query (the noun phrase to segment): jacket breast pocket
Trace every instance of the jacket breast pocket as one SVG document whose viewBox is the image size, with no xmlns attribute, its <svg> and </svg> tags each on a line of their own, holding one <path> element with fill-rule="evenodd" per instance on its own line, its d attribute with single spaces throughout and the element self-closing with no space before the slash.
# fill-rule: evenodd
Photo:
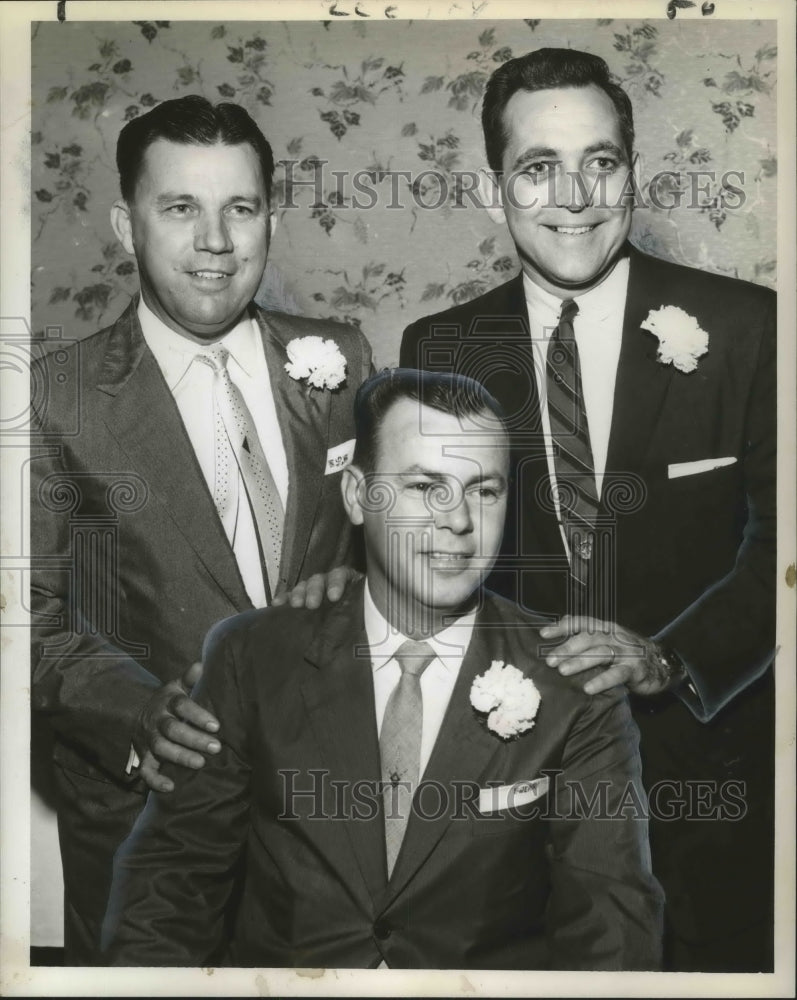
<svg viewBox="0 0 797 1000">
<path fill-rule="evenodd" d="M 667 479 L 664 488 L 667 495 L 674 498 L 687 497 L 704 498 L 712 503 L 715 498 L 720 499 L 736 493 L 741 487 L 741 467 L 738 461 L 734 463 L 720 467 L 696 472 Z"/>
<path fill-rule="evenodd" d="M 489 837 L 524 837 L 530 840 L 545 839 L 547 835 L 547 825 L 544 820 L 547 801 L 544 796 L 542 799 L 520 807 L 509 808 L 491 813 L 474 813 L 469 823 L 471 836 L 476 838 Z"/>
</svg>

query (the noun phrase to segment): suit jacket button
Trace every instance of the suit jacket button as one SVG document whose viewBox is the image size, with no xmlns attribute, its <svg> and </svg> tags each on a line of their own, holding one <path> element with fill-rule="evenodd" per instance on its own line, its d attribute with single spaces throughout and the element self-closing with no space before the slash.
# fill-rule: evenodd
<svg viewBox="0 0 797 1000">
<path fill-rule="evenodd" d="M 386 921 L 378 920 L 375 923 L 373 928 L 375 937 L 379 940 L 385 940 L 389 938 L 392 932 L 392 929 Z"/>
</svg>

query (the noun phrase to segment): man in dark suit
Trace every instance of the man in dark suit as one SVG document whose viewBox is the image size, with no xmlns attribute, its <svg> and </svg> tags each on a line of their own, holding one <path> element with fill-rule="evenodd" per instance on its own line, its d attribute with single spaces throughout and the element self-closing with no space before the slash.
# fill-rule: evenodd
<svg viewBox="0 0 797 1000">
<path fill-rule="evenodd" d="M 357 393 L 355 463 L 343 472 L 343 498 L 352 523 L 363 526 L 368 576 L 350 588 L 342 601 L 319 609 L 274 607 L 241 614 L 217 626 L 208 638 L 196 701 L 220 720 L 224 746 L 203 770 L 177 774 L 172 795 L 153 794 L 118 856 L 103 937 L 110 961 L 118 965 L 205 965 L 224 961 L 236 966 L 557 969 L 656 969 L 659 961 L 661 892 L 650 872 L 636 733 L 624 691 L 616 689 L 591 699 L 575 682 L 549 670 L 533 651 L 539 641 L 537 625 L 507 601 L 479 590 L 501 543 L 507 492 L 508 440 L 494 399 L 470 379 L 397 370 L 374 375 Z M 239 866 L 243 868 L 239 905 L 228 908 Z"/>
<path fill-rule="evenodd" d="M 64 868 L 66 959 L 71 964 L 93 963 L 109 887 L 113 854 L 143 806 L 146 785 L 168 792 L 173 783 L 158 772 L 163 760 L 197 768 L 220 747 L 218 721 L 189 700 L 204 636 L 214 623 L 238 611 L 265 605 L 300 579 L 350 559 L 350 529 L 340 498 L 339 471 L 353 447 L 352 394 L 370 369 L 370 348 L 359 332 L 341 325 L 263 311 L 251 303 L 264 271 L 274 218 L 269 203 L 274 162 L 268 142 L 243 108 L 187 97 L 160 105 L 123 128 L 117 150 L 122 196 L 112 209 L 112 224 L 125 249 L 137 257 L 142 293 L 114 324 L 65 351 L 47 355 L 33 373 L 35 432 L 32 441 L 32 703 L 54 732 L 60 844 Z"/>
<path fill-rule="evenodd" d="M 590 693 L 624 682 L 635 695 L 646 783 L 653 806 L 651 834 L 654 868 L 668 899 L 669 939 L 664 967 L 683 970 L 761 971 L 772 968 L 773 804 L 773 692 L 775 541 L 775 296 L 764 288 L 653 259 L 627 243 L 635 192 L 632 104 L 598 57 L 573 50 L 542 49 L 501 65 L 486 86 L 482 118 L 490 171 L 483 176 L 485 202 L 494 221 L 508 225 L 523 268 L 517 277 L 473 301 L 415 322 L 403 334 L 401 364 L 477 376 L 503 405 L 511 428 L 515 477 L 504 544 L 491 585 L 528 607 L 562 619 L 541 631 L 552 644 L 546 660 L 565 675 L 602 665 L 585 686 Z M 744 800 L 738 808 L 726 808 L 734 795 Z"/>
</svg>

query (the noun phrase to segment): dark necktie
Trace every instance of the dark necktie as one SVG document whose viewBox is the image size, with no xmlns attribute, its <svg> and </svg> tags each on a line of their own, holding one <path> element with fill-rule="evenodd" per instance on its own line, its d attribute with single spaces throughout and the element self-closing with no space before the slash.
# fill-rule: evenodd
<svg viewBox="0 0 797 1000">
<path fill-rule="evenodd" d="M 589 575 L 589 562 L 593 554 L 598 499 L 589 430 L 583 395 L 578 351 L 574 335 L 573 319 L 578 312 L 578 305 L 572 300 L 564 300 L 559 322 L 550 339 L 547 355 L 547 397 L 561 520 L 570 551 L 570 572 L 581 585 L 586 585 Z"/>
<path fill-rule="evenodd" d="M 422 673 L 436 656 L 428 642 L 406 640 L 394 655 L 401 668 L 401 676 L 387 703 L 381 729 L 380 742 L 381 769 L 384 789 L 385 829 L 388 877 L 390 877 L 403 840 L 411 808 L 412 796 L 420 776 L 420 753 L 423 717 L 423 706 L 420 679 Z"/>
<path fill-rule="evenodd" d="M 270 469 L 255 429 L 254 421 L 241 392 L 232 380 L 227 367 L 229 352 L 222 346 L 218 345 L 198 355 L 198 359 L 211 366 L 214 372 L 214 393 L 216 415 L 215 436 L 216 470 L 214 485 L 214 502 L 231 545 L 234 541 L 238 474 L 240 470 L 255 524 L 267 575 L 267 592 L 271 595 L 277 591 L 284 524 L 284 509 Z"/>
</svg>

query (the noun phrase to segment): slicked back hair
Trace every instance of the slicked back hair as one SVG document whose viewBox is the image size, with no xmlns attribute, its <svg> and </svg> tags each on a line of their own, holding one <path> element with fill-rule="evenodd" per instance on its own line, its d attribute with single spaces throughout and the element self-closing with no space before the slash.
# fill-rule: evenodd
<svg viewBox="0 0 797 1000">
<path fill-rule="evenodd" d="M 141 174 L 146 149 L 159 139 L 181 144 L 209 146 L 217 144 L 234 145 L 248 144 L 253 148 L 259 160 L 266 190 L 267 201 L 270 205 L 274 166 L 273 151 L 259 127 L 244 108 L 237 104 L 225 102 L 214 105 L 201 95 L 189 95 L 181 98 L 166 101 L 128 122 L 121 131 L 117 143 L 116 158 L 122 197 L 129 203 L 133 202 L 137 182 Z"/>
<path fill-rule="evenodd" d="M 354 406 L 356 441 L 352 463 L 364 472 L 374 472 L 377 460 L 380 430 L 388 410 L 399 400 L 408 399 L 461 419 L 479 417 L 496 418 L 506 430 L 504 413 L 500 405 L 480 382 L 459 374 L 423 372 L 416 369 L 396 368 L 384 370 L 373 375 L 361 384 L 356 394 Z"/>
<path fill-rule="evenodd" d="M 523 90 L 531 92 L 555 88 L 596 86 L 605 92 L 615 107 L 625 150 L 630 163 L 633 151 L 634 139 L 633 109 L 630 99 L 621 86 L 614 81 L 607 63 L 599 56 L 578 50 L 555 48 L 542 48 L 504 63 L 493 73 L 487 83 L 482 105 L 482 125 L 488 164 L 493 171 L 500 172 L 508 138 L 503 117 L 507 103 L 516 92 Z"/>
</svg>

